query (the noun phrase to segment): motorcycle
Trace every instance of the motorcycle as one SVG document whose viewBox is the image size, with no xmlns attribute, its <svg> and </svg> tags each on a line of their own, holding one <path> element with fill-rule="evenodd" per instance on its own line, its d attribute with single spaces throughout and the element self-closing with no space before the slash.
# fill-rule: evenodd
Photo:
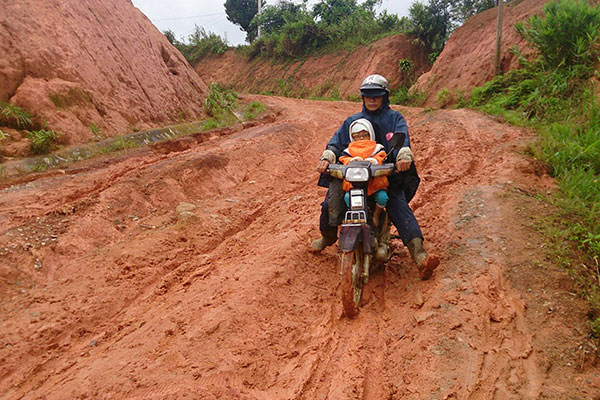
<svg viewBox="0 0 600 400">
<path fill-rule="evenodd" d="M 374 165 L 367 161 L 353 161 L 346 165 L 332 164 L 328 166 L 327 171 L 333 178 L 344 179 L 352 183 L 353 188 L 349 192 L 349 208 L 346 212 L 340 229 L 338 243 L 341 254 L 341 298 L 345 314 L 349 317 L 354 317 L 358 314 L 363 286 L 368 283 L 371 266 L 379 267 L 389 260 L 391 254 L 389 246 L 391 222 L 386 210 L 382 210 L 376 224 L 373 220 L 375 201 L 367 196 L 368 184 L 373 178 L 392 175 L 395 170 L 395 164 L 389 163 Z M 396 132 L 393 136 L 391 143 L 394 149 L 400 149 L 404 142 L 405 134 Z"/>
</svg>

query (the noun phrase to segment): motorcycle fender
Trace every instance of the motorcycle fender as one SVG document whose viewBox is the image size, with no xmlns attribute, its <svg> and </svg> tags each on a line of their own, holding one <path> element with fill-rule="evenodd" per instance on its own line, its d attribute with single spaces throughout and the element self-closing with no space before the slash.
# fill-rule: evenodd
<svg viewBox="0 0 600 400">
<path fill-rule="evenodd" d="M 364 236 L 363 229 L 361 226 L 343 226 L 340 231 L 339 240 L 339 247 L 340 251 L 353 251 L 356 245 L 362 241 Z"/>
<path fill-rule="evenodd" d="M 369 225 L 363 225 L 361 229 L 362 229 L 363 238 L 362 243 L 363 241 L 363 250 L 365 254 L 372 254 L 373 250 L 373 246 L 374 238 L 371 228 Z"/>
<path fill-rule="evenodd" d="M 355 249 L 358 244 L 362 242 L 363 246 L 363 250 L 365 254 L 371 254 L 373 250 L 373 239 L 371 229 L 369 225 L 365 225 L 361 226 L 346 226 L 341 228 L 339 238 L 339 245 L 340 251 L 351 251 Z"/>
</svg>

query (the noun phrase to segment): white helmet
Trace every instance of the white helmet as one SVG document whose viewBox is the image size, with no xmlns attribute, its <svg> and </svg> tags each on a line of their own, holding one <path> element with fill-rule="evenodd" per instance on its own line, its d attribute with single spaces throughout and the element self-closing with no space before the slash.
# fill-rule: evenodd
<svg viewBox="0 0 600 400">
<path fill-rule="evenodd" d="M 362 96 L 370 97 L 374 97 L 383 96 L 387 93 L 389 96 L 389 84 L 386 78 L 380 75 L 374 74 L 365 78 L 362 83 L 360 89 Z"/>
<path fill-rule="evenodd" d="M 375 134 L 374 129 L 370 121 L 364 118 L 361 118 L 356 120 L 350 124 L 349 131 L 350 141 L 352 142 L 354 141 L 353 134 L 358 132 L 365 131 L 369 132 L 370 140 L 375 141 Z"/>
</svg>

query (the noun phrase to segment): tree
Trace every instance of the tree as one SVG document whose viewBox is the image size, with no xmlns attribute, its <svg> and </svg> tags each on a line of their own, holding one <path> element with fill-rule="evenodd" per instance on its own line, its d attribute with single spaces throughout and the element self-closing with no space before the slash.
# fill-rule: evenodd
<svg viewBox="0 0 600 400">
<path fill-rule="evenodd" d="M 257 37 L 257 27 L 251 27 L 251 21 L 258 12 L 258 0 L 226 0 L 224 4 L 225 9 L 228 21 L 240 26 L 246 33 L 246 41 L 250 43 Z M 263 6 L 267 2 L 262 1 Z"/>
<path fill-rule="evenodd" d="M 496 0 L 429 0 L 427 4 L 418 1 L 412 4 L 409 10 L 409 17 L 410 27 L 408 32 L 416 36 L 420 42 L 431 49 L 434 56 L 440 53 L 451 33 L 467 19 L 472 16 L 496 5 Z"/>
<path fill-rule="evenodd" d="M 430 0 L 427 5 L 418 1 L 412 4 L 409 10 L 409 17 L 411 24 L 410 33 L 416 36 L 421 43 L 429 48 L 434 52 L 440 52 L 443 48 L 451 30 L 451 19 L 448 2 L 441 0 Z"/>
<path fill-rule="evenodd" d="M 346 17 L 359 11 L 366 11 L 370 13 L 374 16 L 375 11 L 374 10 L 377 5 L 381 4 L 381 0 L 367 0 L 361 5 L 358 4 L 357 0 L 322 0 L 314 5 L 312 11 L 314 17 L 319 19 L 323 23 L 329 25 L 333 25 L 337 24 Z"/>
<path fill-rule="evenodd" d="M 281 0 L 275 5 L 269 5 L 263 8 L 260 16 L 258 15 L 250 22 L 250 30 L 256 30 L 260 24 L 263 33 L 267 34 L 280 31 L 284 25 L 298 21 L 304 18 L 308 13 L 305 4 L 296 4 L 291 1 L 285 0 Z"/>
<path fill-rule="evenodd" d="M 166 37 L 168 40 L 172 45 L 176 45 L 178 42 L 178 41 L 175 36 L 175 34 L 172 30 L 168 29 L 162 32 Z"/>
<path fill-rule="evenodd" d="M 460 1 L 454 1 L 450 2 L 451 12 L 454 23 L 460 25 L 470 17 L 497 5 L 497 0 L 462 0 Z"/>
</svg>

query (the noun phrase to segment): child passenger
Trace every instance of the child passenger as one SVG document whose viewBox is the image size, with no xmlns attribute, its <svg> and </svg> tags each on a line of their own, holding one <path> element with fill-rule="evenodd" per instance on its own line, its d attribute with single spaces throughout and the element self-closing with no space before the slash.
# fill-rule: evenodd
<svg viewBox="0 0 600 400">
<path fill-rule="evenodd" d="M 353 122 L 349 128 L 350 143 L 339 158 L 340 163 L 346 165 L 353 161 L 368 161 L 372 164 L 382 164 L 386 156 L 383 146 L 375 141 L 375 134 L 372 124 L 366 119 L 362 118 Z M 367 196 L 374 195 L 376 206 L 373 218 L 374 225 L 377 226 L 379 222 L 379 217 L 382 210 L 387 204 L 389 197 L 386 189 L 390 185 L 386 176 L 373 178 L 369 183 L 367 192 Z M 349 181 L 343 181 L 343 190 L 347 192 L 344 197 L 347 206 L 349 207 L 349 190 L 353 187 Z"/>
</svg>

